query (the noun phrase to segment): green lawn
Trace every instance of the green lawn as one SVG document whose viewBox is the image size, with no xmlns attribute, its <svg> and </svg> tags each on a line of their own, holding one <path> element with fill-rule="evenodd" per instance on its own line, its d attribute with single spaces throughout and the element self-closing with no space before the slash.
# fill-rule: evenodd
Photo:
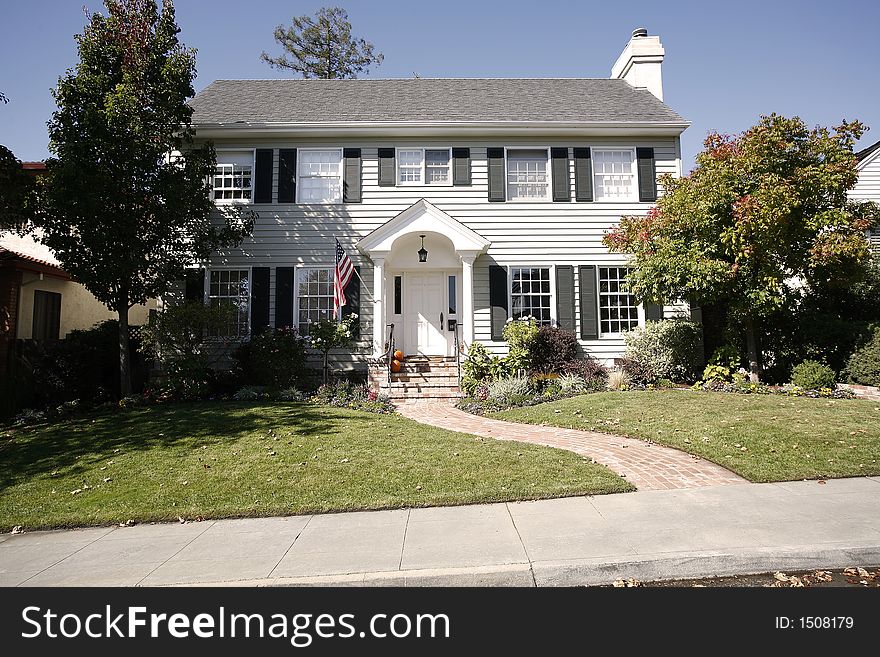
<svg viewBox="0 0 880 657">
<path fill-rule="evenodd" d="M 880 402 L 861 400 L 839 400 L 787 397 L 780 395 L 752 395 L 666 390 L 598 393 L 496 413 L 494 417 L 512 421 L 586 429 L 635 437 L 678 448 L 720 464 L 752 481 L 773 481 L 880 474 Z"/>
<path fill-rule="evenodd" d="M 633 490 L 629 484 L 606 469 L 567 451 L 480 438 L 421 425 L 404 418 L 305 404 L 205 403 L 149 407 L 113 414 L 80 418 L 44 427 L 0 430 L 0 530 L 7 531 L 14 525 L 36 528 L 142 521 L 274 515 L 527 499 Z"/>
</svg>

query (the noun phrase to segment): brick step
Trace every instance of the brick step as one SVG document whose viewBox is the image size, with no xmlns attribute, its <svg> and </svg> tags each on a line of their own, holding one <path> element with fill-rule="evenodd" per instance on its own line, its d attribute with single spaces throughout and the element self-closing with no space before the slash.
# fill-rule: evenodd
<svg viewBox="0 0 880 657">
<path fill-rule="evenodd" d="M 457 390 L 459 387 L 458 381 L 452 382 L 392 382 L 391 386 L 391 390 L 400 389 L 438 389 L 453 388 Z"/>
<path fill-rule="evenodd" d="M 436 391 L 396 391 L 389 395 L 391 400 L 428 399 L 459 399 L 461 395 L 460 391 L 448 390 L 438 390 Z"/>
</svg>

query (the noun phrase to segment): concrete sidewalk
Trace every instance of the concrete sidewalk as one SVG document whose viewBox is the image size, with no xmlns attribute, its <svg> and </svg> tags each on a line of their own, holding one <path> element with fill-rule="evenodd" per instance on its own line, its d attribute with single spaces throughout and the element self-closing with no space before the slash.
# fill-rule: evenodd
<svg viewBox="0 0 880 657">
<path fill-rule="evenodd" d="M 583 585 L 609 583 L 618 578 L 648 580 L 857 565 L 880 565 L 880 477 L 770 484 L 744 484 L 682 490 L 662 490 L 530 502 L 276 518 L 229 520 L 0 535 L 0 585 L 154 585 L 232 583 L 250 585 Z"/>
</svg>

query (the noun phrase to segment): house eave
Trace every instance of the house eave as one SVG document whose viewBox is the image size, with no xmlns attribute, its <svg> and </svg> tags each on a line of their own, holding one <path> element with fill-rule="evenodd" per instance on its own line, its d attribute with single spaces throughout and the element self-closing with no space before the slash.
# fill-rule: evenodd
<svg viewBox="0 0 880 657">
<path fill-rule="evenodd" d="M 268 123 L 262 122 L 206 123 L 193 124 L 198 138 L 208 139 L 263 136 L 299 138 L 340 137 L 455 136 L 496 137 L 527 135 L 531 136 L 592 137 L 649 135 L 658 136 L 679 136 L 691 123 L 686 121 L 664 122 L 571 122 L 505 121 L 477 122 L 463 121 L 421 122 L 378 122 Z"/>
</svg>

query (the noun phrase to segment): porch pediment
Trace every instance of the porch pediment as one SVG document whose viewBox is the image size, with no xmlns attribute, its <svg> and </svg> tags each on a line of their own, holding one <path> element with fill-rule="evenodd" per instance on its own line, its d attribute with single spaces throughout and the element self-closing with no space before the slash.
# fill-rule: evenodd
<svg viewBox="0 0 880 657">
<path fill-rule="evenodd" d="M 486 251 L 491 244 L 488 240 L 424 199 L 421 199 L 367 235 L 358 242 L 357 247 L 361 252 L 369 256 L 382 256 L 390 253 L 396 240 L 407 235 L 430 232 L 442 234 L 450 240 L 457 253 L 475 256 Z"/>
</svg>

